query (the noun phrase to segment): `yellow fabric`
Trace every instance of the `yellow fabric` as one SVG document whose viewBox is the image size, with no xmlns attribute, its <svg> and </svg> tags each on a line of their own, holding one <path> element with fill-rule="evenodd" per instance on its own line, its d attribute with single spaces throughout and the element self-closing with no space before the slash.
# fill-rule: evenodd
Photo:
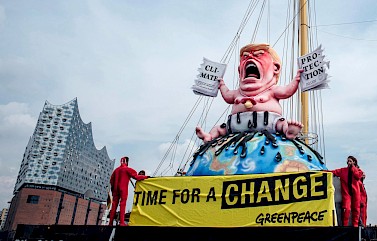
<svg viewBox="0 0 377 241">
<path fill-rule="evenodd" d="M 232 227 L 255 226 L 333 226 L 335 209 L 334 198 L 334 190 L 331 173 L 325 172 L 301 172 L 297 173 L 263 174 L 187 177 L 170 177 L 152 178 L 137 182 L 134 198 L 134 203 L 130 219 L 130 225 L 139 226 L 171 226 L 204 227 Z"/>
</svg>

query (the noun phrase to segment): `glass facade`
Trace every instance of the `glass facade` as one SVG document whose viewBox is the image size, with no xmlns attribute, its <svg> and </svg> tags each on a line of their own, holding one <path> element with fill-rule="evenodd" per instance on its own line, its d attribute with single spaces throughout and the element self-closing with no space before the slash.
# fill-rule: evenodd
<svg viewBox="0 0 377 241">
<path fill-rule="evenodd" d="M 81 119 L 78 108 L 77 98 L 63 105 L 53 105 L 46 101 L 42 111 L 39 116 L 37 124 L 33 134 L 30 139 L 25 151 L 15 186 L 15 192 L 19 190 L 24 184 L 37 184 L 57 186 L 80 194 L 90 194 L 90 197 L 105 201 L 107 198 L 107 192 L 110 176 L 113 170 L 115 160 L 110 160 L 105 146 L 100 150 L 96 149 L 93 139 L 91 123 L 85 124 Z"/>
</svg>

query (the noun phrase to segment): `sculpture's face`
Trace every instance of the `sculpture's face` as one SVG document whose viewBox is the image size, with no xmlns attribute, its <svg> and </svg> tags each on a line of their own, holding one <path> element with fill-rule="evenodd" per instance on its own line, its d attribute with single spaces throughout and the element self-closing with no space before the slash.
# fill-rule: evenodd
<svg viewBox="0 0 377 241">
<path fill-rule="evenodd" d="M 274 62 L 271 56 L 267 50 L 259 49 L 261 50 L 251 50 L 243 53 L 240 60 L 239 70 L 240 78 L 240 89 L 243 91 L 254 91 L 259 90 L 263 91 L 276 83 L 276 76 L 280 71 L 280 64 Z"/>
</svg>

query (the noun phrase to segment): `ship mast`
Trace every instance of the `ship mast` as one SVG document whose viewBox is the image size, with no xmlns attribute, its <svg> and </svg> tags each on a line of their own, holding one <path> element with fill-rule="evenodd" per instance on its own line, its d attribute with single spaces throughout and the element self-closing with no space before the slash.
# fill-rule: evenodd
<svg viewBox="0 0 377 241">
<path fill-rule="evenodd" d="M 299 37 L 300 47 L 300 55 L 302 56 L 308 53 L 308 22 L 307 13 L 308 3 L 307 5 L 308 0 L 300 0 L 300 12 L 299 10 L 300 18 L 300 33 Z M 308 134 L 309 128 L 309 121 L 308 100 L 308 93 L 306 92 L 302 92 L 301 95 L 301 121 L 304 126 L 302 132 L 303 130 L 304 135 Z"/>
</svg>

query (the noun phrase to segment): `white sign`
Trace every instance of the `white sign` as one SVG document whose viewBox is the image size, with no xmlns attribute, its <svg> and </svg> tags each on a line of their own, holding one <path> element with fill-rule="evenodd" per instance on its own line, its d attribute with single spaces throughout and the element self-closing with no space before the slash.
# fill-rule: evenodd
<svg viewBox="0 0 377 241">
<path fill-rule="evenodd" d="M 304 72 L 301 73 L 301 77 L 300 84 L 302 92 L 310 90 L 316 90 L 320 89 L 329 88 L 328 83 L 329 81 L 327 71 L 329 68 L 329 61 L 324 61 L 325 56 L 323 54 L 323 50 L 320 46 L 312 52 L 298 58 L 298 64 L 300 69 L 304 69 Z"/>
<path fill-rule="evenodd" d="M 192 87 L 194 93 L 199 95 L 203 95 L 212 97 L 216 97 L 218 92 L 218 86 L 219 84 L 218 79 L 223 78 L 226 68 L 226 64 L 219 63 L 211 61 L 205 58 L 203 58 L 203 62 L 198 70 L 200 73 L 196 76 L 199 78 L 195 80 L 195 84 Z"/>
</svg>

